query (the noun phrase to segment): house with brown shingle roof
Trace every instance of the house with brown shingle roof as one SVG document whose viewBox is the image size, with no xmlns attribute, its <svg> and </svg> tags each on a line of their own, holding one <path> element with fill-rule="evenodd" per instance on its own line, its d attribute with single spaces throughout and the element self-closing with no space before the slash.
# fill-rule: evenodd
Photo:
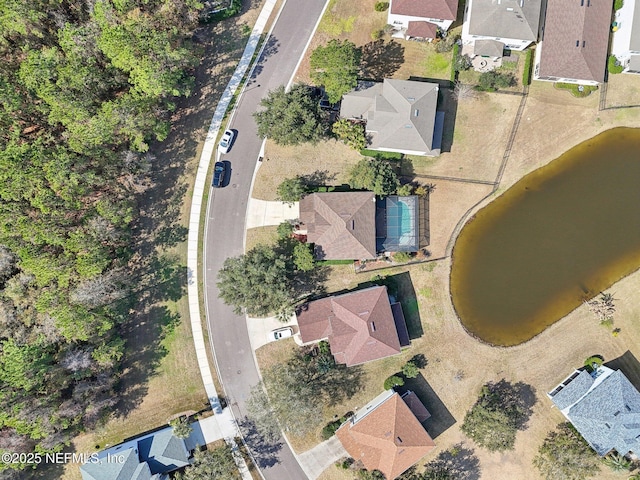
<svg viewBox="0 0 640 480">
<path fill-rule="evenodd" d="M 327 340 L 336 362 L 351 366 L 399 354 L 402 346 L 408 346 L 410 342 L 405 321 L 400 303 L 394 303 L 392 307 L 386 286 L 376 286 L 340 295 L 331 296 L 305 303 L 296 310 L 300 338 L 303 344 Z"/>
<path fill-rule="evenodd" d="M 314 254 L 317 259 L 347 260 L 376 258 L 376 230 L 375 215 L 376 211 L 375 194 L 371 192 L 330 192 L 309 194 L 299 201 L 301 232 L 306 232 L 308 242 L 315 244 Z"/>
<path fill-rule="evenodd" d="M 589 85 L 596 85 L 604 81 L 614 0 L 548 0 L 542 40 L 536 50 L 534 73 L 534 79 L 558 82 L 564 82 Z"/>
<path fill-rule="evenodd" d="M 391 0 L 388 15 L 387 23 L 394 26 L 398 33 L 393 36 L 399 36 L 419 38 L 436 38 L 436 34 L 437 30 L 447 31 L 456 18 L 458 5 L 458 0 Z"/>
<path fill-rule="evenodd" d="M 391 480 L 396 478 L 426 455 L 434 448 L 435 444 L 419 419 L 430 416 L 428 411 L 412 391 L 401 396 L 392 389 L 381 394 L 360 410 L 336 431 L 336 435 L 349 455 L 357 461 L 361 461 L 367 470 L 378 470 L 384 474 L 386 479 Z"/>
</svg>

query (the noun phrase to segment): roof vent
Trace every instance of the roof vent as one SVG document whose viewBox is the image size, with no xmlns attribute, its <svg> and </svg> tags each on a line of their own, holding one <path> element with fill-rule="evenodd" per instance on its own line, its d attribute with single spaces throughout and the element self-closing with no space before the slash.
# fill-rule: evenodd
<svg viewBox="0 0 640 480">
<path fill-rule="evenodd" d="M 411 102 L 415 101 L 415 97 L 407 97 L 407 100 Z"/>
<path fill-rule="evenodd" d="M 397 436 L 396 439 L 397 437 L 398 442 L 402 443 L 403 442 L 401 438 L 402 437 Z"/>
<path fill-rule="evenodd" d="M 622 412 L 618 410 L 619 411 L 617 411 L 612 415 L 617 416 Z"/>
<path fill-rule="evenodd" d="M 351 222 L 351 229 L 354 230 L 355 228 L 355 220 L 352 219 Z"/>
<path fill-rule="evenodd" d="M 375 322 L 371 322 L 370 325 L 371 331 L 374 332 L 376 331 Z"/>
<path fill-rule="evenodd" d="M 414 114 L 417 118 L 419 115 L 419 109 L 415 109 L 414 112 Z"/>
<path fill-rule="evenodd" d="M 507 9 L 505 10 L 512 12 L 515 10 L 511 7 L 507 7 Z"/>
</svg>

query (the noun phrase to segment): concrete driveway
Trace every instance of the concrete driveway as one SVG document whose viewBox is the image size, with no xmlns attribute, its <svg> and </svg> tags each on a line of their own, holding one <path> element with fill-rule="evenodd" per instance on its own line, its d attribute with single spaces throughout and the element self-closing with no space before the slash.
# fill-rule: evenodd
<svg viewBox="0 0 640 480">
<path fill-rule="evenodd" d="M 299 206 L 298 202 L 292 204 L 276 201 L 267 201 L 250 198 L 247 209 L 246 228 L 252 228 L 277 225 L 285 221 L 292 220 L 297 220 L 299 217 Z"/>
<path fill-rule="evenodd" d="M 297 324 L 297 320 L 294 313 L 291 318 L 285 323 L 280 322 L 276 317 L 257 318 L 247 317 L 247 326 L 251 347 L 254 351 L 266 344 L 274 340 L 269 339 L 269 333 L 273 330 L 287 326 L 292 327 L 295 335 L 299 332 Z"/>
<path fill-rule="evenodd" d="M 298 456 L 298 460 L 302 468 L 310 480 L 314 480 L 319 477 L 324 470 L 341 458 L 349 456 L 335 435 L 328 440 L 323 442 L 312 449 L 302 453 Z"/>
</svg>

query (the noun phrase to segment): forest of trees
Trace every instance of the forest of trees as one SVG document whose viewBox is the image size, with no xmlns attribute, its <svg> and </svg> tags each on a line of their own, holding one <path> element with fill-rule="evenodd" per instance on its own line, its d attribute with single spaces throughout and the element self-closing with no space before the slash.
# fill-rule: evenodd
<svg viewBox="0 0 640 480">
<path fill-rule="evenodd" d="M 150 141 L 166 139 L 169 129 L 169 117 L 177 97 L 188 95 L 193 83 L 190 73 L 198 57 L 190 42 L 202 5 L 194 0 L 129 0 L 31 1 L 11 0 L 4 2 L 0 14 L 0 276 L 0 452 L 57 451 L 79 430 L 92 428 L 117 401 L 114 391 L 125 346 L 118 332 L 134 299 L 127 263 L 131 255 L 131 225 L 137 216 L 136 193 L 142 190 L 153 157 L 147 153 Z"/>
</svg>

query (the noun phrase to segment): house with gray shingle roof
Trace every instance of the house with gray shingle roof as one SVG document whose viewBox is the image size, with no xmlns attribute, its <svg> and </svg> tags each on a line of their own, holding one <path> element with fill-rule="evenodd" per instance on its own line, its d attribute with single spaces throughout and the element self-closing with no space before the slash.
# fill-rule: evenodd
<svg viewBox="0 0 640 480">
<path fill-rule="evenodd" d="M 544 0 L 468 0 L 465 9 L 462 36 L 463 43 L 472 44 L 478 40 L 493 40 L 502 43 L 504 48 L 521 51 L 532 43 L 538 41 L 544 8 Z"/>
<path fill-rule="evenodd" d="M 562 0 L 548 0 L 543 35 L 541 41 L 536 49 L 533 75 L 534 79 L 546 81 L 593 85 L 604 82 L 607 62 L 613 5 L 613 0 L 573 0 L 569 2 Z"/>
<path fill-rule="evenodd" d="M 167 474 L 190 464 L 190 453 L 187 449 L 184 440 L 178 438 L 173 435 L 173 428 L 169 427 L 142 436 L 99 452 L 97 461 L 91 461 L 82 465 L 80 469 L 83 480 L 163 480 L 168 478 Z"/>
<path fill-rule="evenodd" d="M 613 450 L 622 455 L 640 452 L 640 393 L 620 370 L 613 370 L 605 366 L 600 366 L 591 374 L 584 370 L 576 370 L 553 390 L 547 394 L 554 404 L 572 424 L 595 451 L 602 457 Z"/>
<path fill-rule="evenodd" d="M 434 83 L 389 79 L 384 79 L 383 83 L 375 82 L 363 82 L 353 91 L 343 96 L 340 112 L 342 118 L 365 122 L 368 144 L 367 149 L 392 152 L 424 156 L 439 156 L 441 147 L 444 121 L 444 112 L 437 112 L 439 85 Z"/>
</svg>

